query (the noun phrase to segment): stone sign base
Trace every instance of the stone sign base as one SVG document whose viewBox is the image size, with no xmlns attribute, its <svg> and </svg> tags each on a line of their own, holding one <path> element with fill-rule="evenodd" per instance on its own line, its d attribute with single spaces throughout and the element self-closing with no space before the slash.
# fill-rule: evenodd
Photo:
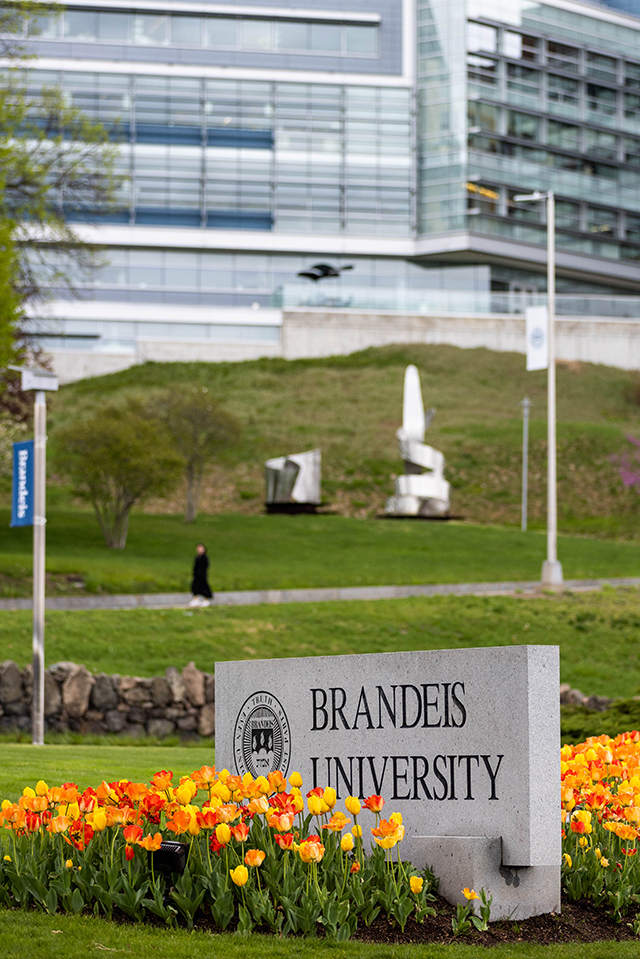
<svg viewBox="0 0 640 959">
<path fill-rule="evenodd" d="M 520 920 L 546 913 L 560 913 L 561 905 L 560 871 L 557 866 L 533 866 L 523 867 L 505 866 L 502 862 L 502 842 L 499 838 L 446 836 L 433 837 L 412 837 L 412 863 L 418 870 L 428 866 L 439 880 L 439 894 L 453 904 L 466 903 L 462 890 L 467 887 L 478 893 L 484 889 L 488 897 L 492 895 L 491 921 L 503 919 Z"/>
</svg>

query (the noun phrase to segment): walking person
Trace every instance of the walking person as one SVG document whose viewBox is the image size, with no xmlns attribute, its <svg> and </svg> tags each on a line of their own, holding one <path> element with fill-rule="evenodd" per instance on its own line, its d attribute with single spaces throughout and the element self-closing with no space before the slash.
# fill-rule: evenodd
<svg viewBox="0 0 640 959">
<path fill-rule="evenodd" d="M 213 595 L 208 582 L 208 572 L 209 562 L 206 549 L 203 543 L 198 543 L 196 547 L 196 553 L 193 570 L 193 578 L 191 586 L 191 590 L 193 597 L 189 604 L 191 607 L 206 607 L 210 606 Z"/>
</svg>

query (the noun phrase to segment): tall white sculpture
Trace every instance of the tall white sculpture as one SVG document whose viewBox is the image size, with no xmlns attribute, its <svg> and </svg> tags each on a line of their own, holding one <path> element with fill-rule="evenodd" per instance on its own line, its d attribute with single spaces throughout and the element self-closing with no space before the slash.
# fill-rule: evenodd
<svg viewBox="0 0 640 959">
<path fill-rule="evenodd" d="M 405 462 L 405 474 L 398 477 L 395 482 L 395 494 L 386 501 L 386 514 L 398 516 L 446 516 L 450 508 L 450 485 L 444 478 L 444 457 L 442 453 L 424 443 L 425 432 L 437 411 L 431 408 L 425 416 L 418 370 L 414 365 L 409 365 L 405 370 L 403 408 L 403 425 L 397 432 L 400 454 Z"/>
</svg>

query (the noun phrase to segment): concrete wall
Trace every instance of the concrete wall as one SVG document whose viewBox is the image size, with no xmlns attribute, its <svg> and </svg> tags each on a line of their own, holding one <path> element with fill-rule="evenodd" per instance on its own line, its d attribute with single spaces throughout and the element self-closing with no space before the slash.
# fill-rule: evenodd
<svg viewBox="0 0 640 959">
<path fill-rule="evenodd" d="M 354 310 L 290 310 L 283 313 L 283 354 L 286 358 L 317 357 L 349 353 L 369 347 L 397 343 L 420 343 L 447 344 L 465 348 L 485 347 L 492 350 L 525 353 L 525 316 L 494 314 L 469 316 L 405 315 L 393 313 L 366 313 Z M 556 326 L 557 354 L 559 359 L 601 363 L 627 369 L 640 369 L 640 321 L 622 319 L 558 317 Z"/>
<path fill-rule="evenodd" d="M 492 350 L 524 353 L 525 323 L 523 316 L 495 314 L 468 316 L 407 315 L 396 313 L 367 313 L 355 310 L 314 310 L 302 309 L 283 312 L 280 343 L 229 343 L 162 341 L 138 341 L 135 353 L 93 353 L 76 350 L 58 351 L 53 354 L 54 368 L 63 383 L 116 371 L 146 361 L 236 361 L 268 356 L 282 356 L 288 359 L 342 355 L 370 347 L 398 343 L 448 344 L 464 348 L 485 347 Z M 640 369 L 640 321 L 624 319 L 558 317 L 556 330 L 558 359 L 599 363 L 626 369 Z"/>
</svg>

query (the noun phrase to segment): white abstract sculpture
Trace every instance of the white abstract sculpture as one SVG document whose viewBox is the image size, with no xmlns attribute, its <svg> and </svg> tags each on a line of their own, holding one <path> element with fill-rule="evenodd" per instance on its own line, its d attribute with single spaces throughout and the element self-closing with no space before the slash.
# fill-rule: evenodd
<svg viewBox="0 0 640 959">
<path fill-rule="evenodd" d="M 405 370 L 403 408 L 403 425 L 397 432 L 400 454 L 405 462 L 405 474 L 398 477 L 395 482 L 395 494 L 386 501 L 386 514 L 400 516 L 446 516 L 450 508 L 450 485 L 444 478 L 444 457 L 442 453 L 424 443 L 425 432 L 431 422 L 436 411 L 432 409 L 425 415 L 418 370 L 414 365 L 409 365 Z"/>
<path fill-rule="evenodd" d="M 265 462 L 266 494 L 267 507 L 274 505 L 295 504 L 316 506 L 321 504 L 321 451 L 317 449 L 306 452 L 270 459 Z"/>
</svg>

